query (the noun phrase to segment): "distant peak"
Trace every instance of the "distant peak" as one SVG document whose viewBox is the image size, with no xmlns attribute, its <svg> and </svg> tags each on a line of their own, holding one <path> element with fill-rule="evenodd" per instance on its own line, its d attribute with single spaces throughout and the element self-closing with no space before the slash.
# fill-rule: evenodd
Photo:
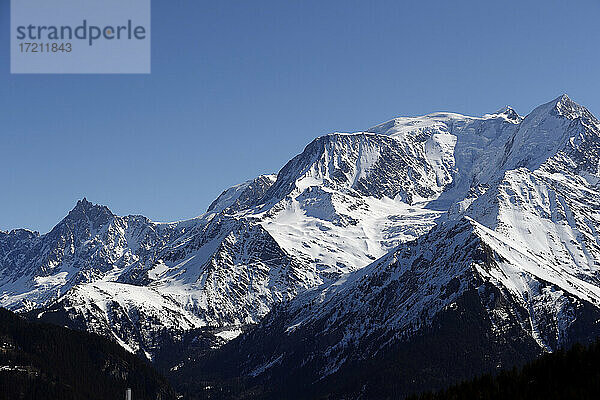
<svg viewBox="0 0 600 400">
<path fill-rule="evenodd" d="M 571 100 L 568 95 L 562 93 L 562 95 L 545 104 L 539 106 L 530 113 L 532 117 L 543 115 L 551 115 L 572 120 L 582 117 L 592 119 L 596 118 L 584 107 Z"/>
<path fill-rule="evenodd" d="M 112 212 L 106 206 L 95 204 L 89 201 L 85 197 L 82 199 L 77 201 L 77 203 L 74 208 L 70 211 L 69 216 L 78 219 L 85 215 L 89 218 L 94 219 L 100 218 L 105 219 L 113 216 Z"/>
<path fill-rule="evenodd" d="M 558 104 L 561 103 L 571 103 L 572 101 L 566 93 L 564 93 L 555 99 L 554 102 Z"/>
<path fill-rule="evenodd" d="M 83 197 L 83 199 L 78 200 L 77 205 L 84 206 L 90 206 L 94 205 L 92 203 L 88 201 L 86 197 Z"/>
<path fill-rule="evenodd" d="M 581 117 L 593 118 L 593 117 L 586 108 L 578 104 L 569 98 L 568 94 L 563 94 L 549 103 L 550 109 L 550 113 L 564 117 L 568 119 L 575 119 Z"/>
<path fill-rule="evenodd" d="M 550 105 L 551 110 L 555 110 L 560 111 L 561 108 L 570 107 L 576 106 L 577 104 L 572 101 L 567 94 L 563 94 L 546 104 Z"/>
<path fill-rule="evenodd" d="M 83 199 L 78 200 L 75 206 L 74 210 L 87 210 L 95 206 L 94 205 L 94 204 L 88 201 L 86 197 L 82 198 Z"/>
<path fill-rule="evenodd" d="M 515 112 L 513 108 L 510 106 L 506 105 L 495 112 L 495 114 L 502 114 Z"/>
<path fill-rule="evenodd" d="M 496 111 L 494 114 L 499 115 L 503 115 L 508 119 L 512 120 L 516 120 L 520 119 L 520 117 L 516 111 L 510 106 L 507 105 Z"/>
</svg>

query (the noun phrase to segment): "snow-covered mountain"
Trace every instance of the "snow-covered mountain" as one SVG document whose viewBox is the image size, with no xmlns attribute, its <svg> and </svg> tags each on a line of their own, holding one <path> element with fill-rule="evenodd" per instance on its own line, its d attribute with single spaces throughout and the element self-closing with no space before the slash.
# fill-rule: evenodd
<svg viewBox="0 0 600 400">
<path fill-rule="evenodd" d="M 247 350 L 243 373 L 260 377 L 299 360 L 314 369 L 315 380 L 329 376 L 367 354 L 374 355 L 393 344 L 419 334 L 468 295 L 476 294 L 490 334 L 504 341 L 508 331 L 528 343 L 530 353 L 554 349 L 573 340 L 579 314 L 598 309 L 600 253 L 599 141 L 600 125 L 597 119 L 565 95 L 535 109 L 523 119 L 510 106 L 479 118 L 447 113 L 395 119 L 359 133 L 333 133 L 316 139 L 274 175 L 265 175 L 225 190 L 200 217 L 187 221 L 163 224 L 138 216 L 120 217 L 83 199 L 52 231 L 44 235 L 22 230 L 0 233 L 0 304 L 16 311 L 34 311 L 38 317 L 110 336 L 127 348 L 154 357 L 167 337 L 176 341 L 192 331 L 208 330 L 216 346 L 239 335 L 247 325 L 262 322 L 256 333 L 237 341 L 264 348 L 256 337 L 277 342 L 276 337 L 284 336 L 291 347 L 255 354 Z M 322 356 L 303 353 L 297 342 L 311 334 Z M 277 303 L 287 304 L 282 308 L 263 319 Z M 593 323 L 585 329 L 595 333 Z"/>
<path fill-rule="evenodd" d="M 521 118 L 509 108 L 479 119 L 450 114 L 437 114 L 416 118 L 400 118 L 368 130 L 413 145 L 422 134 L 426 137 L 424 150 L 437 180 L 425 181 L 427 174 L 417 175 L 418 181 L 427 183 L 432 195 L 426 207 L 448 209 L 436 222 L 436 226 L 412 241 L 405 242 L 361 270 L 307 291 L 275 310 L 258 327 L 225 348 L 218 358 L 226 361 L 228 373 L 252 377 L 259 383 L 277 388 L 284 397 L 304 386 L 312 386 L 317 396 L 324 387 L 340 389 L 340 397 L 381 398 L 376 382 L 387 375 L 392 364 L 407 378 L 394 387 L 394 394 L 399 396 L 457 381 L 493 369 L 512 366 L 542 353 L 598 337 L 600 332 L 600 122 L 585 109 L 564 95 Z M 294 382 L 290 385 L 276 385 L 281 381 Z M 438 189 L 434 183 L 446 182 Z M 194 371 L 194 362 L 187 367 Z"/>
</svg>

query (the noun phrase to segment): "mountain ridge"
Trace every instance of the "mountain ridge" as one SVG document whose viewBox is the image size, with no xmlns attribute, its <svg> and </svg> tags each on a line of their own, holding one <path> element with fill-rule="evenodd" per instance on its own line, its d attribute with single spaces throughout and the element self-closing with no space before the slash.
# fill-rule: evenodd
<svg viewBox="0 0 600 400">
<path fill-rule="evenodd" d="M 564 321 L 580 301 L 588 314 L 597 307 L 598 265 L 600 258 L 599 183 L 600 123 L 590 112 L 563 95 L 521 117 L 510 106 L 478 118 L 449 113 L 435 113 L 420 117 L 399 117 L 362 132 L 328 134 L 315 139 L 276 174 L 260 176 L 224 191 L 201 216 L 185 221 L 158 224 L 142 216 L 116 216 L 105 206 L 94 205 L 83 198 L 51 232 L 42 235 L 20 231 L 0 235 L 0 304 L 42 320 L 49 320 L 108 336 L 129 350 L 160 363 L 165 356 L 162 346 L 189 342 L 187 334 L 204 336 L 201 354 L 253 329 L 270 329 L 266 323 L 285 307 L 301 308 L 326 292 L 332 295 L 342 286 L 348 291 L 342 302 L 355 315 L 363 315 L 356 298 L 354 305 L 344 302 L 361 292 L 351 282 L 404 250 L 419 251 L 419 239 L 439 248 L 439 257 L 412 261 L 381 282 L 391 294 L 431 298 L 431 303 L 401 303 L 410 314 L 380 314 L 381 319 L 407 322 L 387 327 L 376 324 L 393 344 L 399 340 L 388 328 L 405 329 L 406 340 L 424 330 L 453 303 L 448 300 L 479 280 L 486 288 L 512 307 L 497 309 L 467 293 L 477 315 L 493 320 L 510 311 L 510 329 L 529 343 L 526 354 L 552 350 L 569 335 L 553 321 Z M 356 343 L 358 351 L 378 353 L 363 329 L 344 318 L 337 320 L 342 333 L 355 330 L 349 343 L 323 335 L 333 345 L 324 350 L 332 358 L 314 367 L 343 372 L 352 361 L 343 355 Z M 417 280 L 435 276 L 425 296 L 418 287 L 397 292 L 402 277 Z M 317 312 L 284 328 L 281 334 L 306 331 L 302 324 L 321 324 Z M 496 257 L 493 268 L 477 270 L 478 253 L 488 251 Z M 242 373 L 254 373 L 258 379 L 271 373 L 257 362 Z M 502 319 L 481 325 L 481 331 L 497 329 Z M 470 242 L 482 243 L 479 250 L 465 253 Z M 458 225 L 470 233 L 460 236 Z M 459 258 L 467 263 L 457 270 Z M 548 279 L 549 274 L 558 274 L 559 279 Z M 262 365 L 277 359 L 278 353 Z M 535 317 L 541 313 L 548 322 Z"/>
</svg>

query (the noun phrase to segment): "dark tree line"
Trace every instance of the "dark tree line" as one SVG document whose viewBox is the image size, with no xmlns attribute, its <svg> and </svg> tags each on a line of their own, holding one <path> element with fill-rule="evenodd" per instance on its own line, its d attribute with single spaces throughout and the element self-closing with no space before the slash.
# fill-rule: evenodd
<svg viewBox="0 0 600 400">
<path fill-rule="evenodd" d="M 15 400 L 21 399 L 52 400 L 58 399 L 71 400 L 84 399 L 88 400 L 123 399 L 127 387 L 132 388 L 135 399 L 159 400 L 176 399 L 175 393 L 166 380 L 157 374 L 149 364 L 129 353 L 113 342 L 93 334 L 75 331 L 52 325 L 29 322 L 9 311 L 0 308 L 0 399 Z"/>
<path fill-rule="evenodd" d="M 529 400 L 600 399 L 600 340 L 589 346 L 576 345 L 567 351 L 558 351 L 552 354 L 545 355 L 519 369 L 504 371 L 495 376 L 487 375 L 452 387 L 446 390 L 436 393 L 429 393 L 410 398 L 414 400 L 449 400 L 468 399 L 491 400 L 509 399 L 514 400 Z"/>
</svg>

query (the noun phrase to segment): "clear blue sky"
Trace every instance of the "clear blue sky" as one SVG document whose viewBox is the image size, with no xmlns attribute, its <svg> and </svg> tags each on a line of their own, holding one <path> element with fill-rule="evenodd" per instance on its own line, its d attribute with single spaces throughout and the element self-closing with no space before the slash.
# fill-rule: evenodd
<svg viewBox="0 0 600 400">
<path fill-rule="evenodd" d="M 92 202 L 107 204 L 116 214 L 142 214 L 160 222 L 198 216 L 223 189 L 262 173 L 275 172 L 315 137 L 333 131 L 357 131 L 399 115 L 415 115 L 444 110 L 478 116 L 509 104 L 522 114 L 564 92 L 599 116 L 600 110 L 600 1 L 360 1 L 153 1 L 151 76 L 125 76 L 9 75 L 9 0 L 2 0 L 0 7 L 0 230 L 24 227 L 47 232 L 85 195 Z"/>
</svg>

